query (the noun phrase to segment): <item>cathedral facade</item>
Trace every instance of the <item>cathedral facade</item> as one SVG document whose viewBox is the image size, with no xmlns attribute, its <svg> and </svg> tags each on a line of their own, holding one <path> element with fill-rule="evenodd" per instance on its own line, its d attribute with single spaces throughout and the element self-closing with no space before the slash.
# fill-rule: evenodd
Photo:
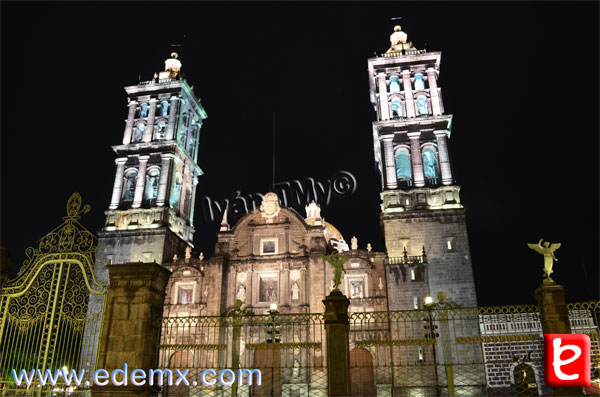
<svg viewBox="0 0 600 397">
<path fill-rule="evenodd" d="M 206 113 L 181 73 L 181 64 L 174 53 L 165 63 L 165 70 L 149 81 L 125 88 L 129 98 L 129 110 L 122 144 L 115 147 L 117 168 L 110 206 L 106 213 L 106 223 L 98 239 L 97 270 L 106 281 L 108 263 L 157 262 L 171 270 L 164 310 L 165 316 L 219 315 L 240 301 L 244 309 L 263 314 L 275 304 L 281 313 L 323 312 L 323 300 L 333 288 L 333 269 L 322 257 L 336 250 L 349 258 L 345 265 L 340 289 L 351 301 L 350 311 L 409 310 L 423 308 L 425 297 L 444 291 L 449 299 L 465 306 L 476 306 L 476 300 L 464 211 L 453 175 L 448 149 L 452 116 L 445 113 L 438 79 L 441 53 L 421 51 L 414 48 L 398 25 L 391 37 L 391 47 L 385 55 L 368 60 L 371 101 L 377 114 L 373 127 L 374 151 L 382 182 L 380 221 L 385 241 L 386 252 L 375 252 L 368 246 L 360 249 L 355 236 L 348 243 L 340 231 L 323 219 L 318 203 L 307 204 L 304 215 L 283 206 L 275 193 L 266 193 L 260 207 L 229 226 L 225 215 L 218 233 L 215 254 L 210 258 L 192 256 L 194 202 L 197 179 L 202 173 L 197 163 L 199 132 Z"/>
</svg>

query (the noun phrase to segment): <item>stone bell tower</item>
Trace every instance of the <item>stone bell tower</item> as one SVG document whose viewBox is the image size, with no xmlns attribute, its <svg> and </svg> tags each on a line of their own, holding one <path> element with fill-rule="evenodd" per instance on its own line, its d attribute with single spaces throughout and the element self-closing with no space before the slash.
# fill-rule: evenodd
<svg viewBox="0 0 600 397">
<path fill-rule="evenodd" d="M 122 143 L 112 147 L 116 154 L 116 173 L 109 206 L 104 227 L 100 233 L 97 251 L 97 268 L 105 276 L 107 263 L 154 262 L 161 264 L 172 259 L 175 254 L 182 256 L 186 248 L 192 245 L 194 230 L 193 225 L 194 205 L 197 177 L 203 174 L 197 163 L 197 156 L 200 128 L 207 115 L 193 91 L 181 74 L 181 63 L 174 52 L 165 62 L 165 70 L 156 74 L 152 80 L 125 87 L 128 97 L 128 112 Z"/>
<path fill-rule="evenodd" d="M 451 131 L 452 115 L 445 114 L 438 79 L 441 53 L 418 50 L 407 39 L 407 34 L 397 25 L 390 37 L 391 47 L 386 53 L 368 60 L 368 65 L 371 101 L 377 113 L 377 119 L 373 124 L 373 132 L 375 159 L 382 177 L 382 205 L 381 220 L 387 252 L 388 292 L 390 309 L 411 309 L 423 306 L 423 298 L 444 291 L 449 299 L 465 306 L 476 306 L 476 298 L 464 210 L 460 202 L 459 187 L 454 181 L 448 150 L 448 141 Z"/>
</svg>

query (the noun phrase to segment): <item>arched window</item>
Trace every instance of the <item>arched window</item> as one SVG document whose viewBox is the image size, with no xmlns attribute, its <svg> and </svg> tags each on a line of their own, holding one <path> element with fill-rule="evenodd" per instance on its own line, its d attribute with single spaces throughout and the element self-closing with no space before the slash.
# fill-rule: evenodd
<svg viewBox="0 0 600 397">
<path fill-rule="evenodd" d="M 420 73 L 416 73 L 415 76 L 414 86 L 415 90 L 424 90 L 425 88 L 425 83 L 423 77 L 424 76 Z"/>
<path fill-rule="evenodd" d="M 145 197 L 149 205 L 153 205 L 154 201 L 157 197 L 159 184 L 160 174 L 160 170 L 157 168 L 151 168 L 147 173 L 146 180 L 145 193 Z"/>
<path fill-rule="evenodd" d="M 195 150 L 196 144 L 196 138 L 197 126 L 198 125 L 193 122 L 192 121 L 192 125 L 189 131 L 189 135 L 187 143 L 187 152 L 193 159 Z"/>
<path fill-rule="evenodd" d="M 184 148 L 186 142 L 189 119 L 189 117 L 187 113 L 183 113 L 178 136 L 178 141 Z"/>
<path fill-rule="evenodd" d="M 131 201 L 134 199 L 136 186 L 137 176 L 137 172 L 134 170 L 127 172 L 124 178 L 123 193 L 123 201 Z"/>
<path fill-rule="evenodd" d="M 426 181 L 428 185 L 437 185 L 439 178 L 439 170 L 437 156 L 436 152 L 433 148 L 429 147 L 424 149 L 422 153 L 423 161 L 424 174 Z"/>
<path fill-rule="evenodd" d="M 166 136 L 166 129 L 167 123 L 164 119 L 159 119 L 155 127 L 156 130 L 155 135 L 155 140 L 165 140 Z"/>
<path fill-rule="evenodd" d="M 395 96 L 392 100 L 392 113 L 393 119 L 402 119 L 403 114 L 402 110 L 402 106 L 400 98 L 396 97 Z"/>
<path fill-rule="evenodd" d="M 134 142 L 141 142 L 143 137 L 143 133 L 145 128 L 145 124 L 142 122 L 138 122 L 135 127 Z"/>
<path fill-rule="evenodd" d="M 398 77 L 396 76 L 391 76 L 390 79 L 390 93 L 398 93 L 402 90 L 401 89 Z"/>
<path fill-rule="evenodd" d="M 412 186 L 412 173 L 410 160 L 408 152 L 403 149 L 401 149 L 396 152 L 396 167 L 397 179 L 401 186 L 405 186 L 408 187 Z"/>
<path fill-rule="evenodd" d="M 142 103 L 140 107 L 140 118 L 146 118 L 148 115 L 148 104 L 144 103 Z"/>
<path fill-rule="evenodd" d="M 426 95 L 419 95 L 417 98 L 417 104 L 418 112 L 420 116 L 426 116 L 430 113 L 428 111 L 427 100 L 425 96 Z"/>
<path fill-rule="evenodd" d="M 165 100 L 161 102 L 160 112 L 161 110 L 161 116 L 167 116 L 168 114 L 169 102 Z"/>
<path fill-rule="evenodd" d="M 181 196 L 182 184 L 182 177 L 180 173 L 176 173 L 175 183 L 173 187 L 173 191 L 171 197 L 170 204 L 171 202 L 171 208 L 176 209 L 180 208 L 179 207 L 180 200 Z"/>
</svg>

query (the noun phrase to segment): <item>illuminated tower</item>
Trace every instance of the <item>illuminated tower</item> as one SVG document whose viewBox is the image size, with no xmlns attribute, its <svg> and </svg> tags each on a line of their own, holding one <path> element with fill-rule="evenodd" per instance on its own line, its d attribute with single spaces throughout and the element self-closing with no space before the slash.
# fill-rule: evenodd
<svg viewBox="0 0 600 397">
<path fill-rule="evenodd" d="M 116 172 L 109 209 L 105 212 L 106 218 L 105 226 L 99 234 L 97 254 L 97 266 L 101 274 L 106 275 L 105 267 L 106 263 L 149 262 L 154 261 L 161 264 L 172 259 L 175 253 L 182 257 L 186 247 L 191 246 L 194 232 L 193 223 L 194 204 L 197 179 L 203 173 L 197 164 L 197 156 L 200 128 L 207 115 L 193 91 L 181 74 L 181 63 L 173 52 L 170 59 L 165 60 L 165 70 L 155 75 L 153 80 L 125 87 L 128 97 L 128 113 L 122 144 L 112 147 L 116 154 Z"/>
<path fill-rule="evenodd" d="M 465 219 L 465 211 L 460 202 L 459 187 L 454 182 L 448 150 L 448 141 L 451 129 L 452 115 L 445 114 L 438 79 L 441 53 L 418 50 L 407 39 L 406 33 L 397 25 L 390 37 L 391 47 L 385 54 L 368 60 L 371 101 L 377 113 L 377 119 L 373 124 L 375 158 L 382 177 L 382 205 L 381 220 L 387 252 L 388 292 L 390 309 L 411 309 L 422 306 L 424 296 L 436 296 L 439 291 L 445 291 L 449 299 L 465 306 L 476 306 L 476 298 Z M 426 261 L 421 257 L 425 251 Z"/>
</svg>

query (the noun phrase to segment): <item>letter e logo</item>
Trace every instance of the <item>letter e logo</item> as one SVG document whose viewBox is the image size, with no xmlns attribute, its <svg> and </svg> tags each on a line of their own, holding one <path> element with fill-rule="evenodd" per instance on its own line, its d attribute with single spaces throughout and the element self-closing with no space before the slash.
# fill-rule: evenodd
<svg viewBox="0 0 600 397">
<path fill-rule="evenodd" d="M 590 387 L 590 340 L 588 336 L 583 334 L 544 334 L 545 374 L 545 383 L 550 386 L 555 387 Z"/>
</svg>

